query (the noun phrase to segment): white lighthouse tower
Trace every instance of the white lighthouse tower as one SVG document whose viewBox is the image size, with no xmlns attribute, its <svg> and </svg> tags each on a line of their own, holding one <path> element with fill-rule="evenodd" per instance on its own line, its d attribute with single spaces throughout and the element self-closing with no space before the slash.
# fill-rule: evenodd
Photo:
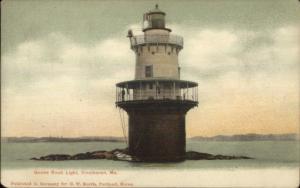
<svg viewBox="0 0 300 188">
<path fill-rule="evenodd" d="M 165 13 L 160 10 L 156 4 L 155 9 L 144 14 L 143 19 L 143 35 L 133 35 L 132 31 L 127 32 L 130 40 L 130 45 L 136 56 L 135 76 L 134 80 L 117 83 L 116 105 L 126 111 L 129 117 L 129 153 L 145 161 L 179 161 L 184 159 L 185 151 L 185 115 L 188 110 L 198 105 L 197 83 L 189 81 L 180 80 L 180 67 L 178 61 L 179 52 L 183 49 L 183 37 L 171 34 L 171 29 L 165 27 Z"/>
</svg>

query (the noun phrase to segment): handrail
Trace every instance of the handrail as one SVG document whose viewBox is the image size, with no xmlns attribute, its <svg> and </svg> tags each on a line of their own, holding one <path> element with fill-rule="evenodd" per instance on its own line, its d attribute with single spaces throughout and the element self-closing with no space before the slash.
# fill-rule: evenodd
<svg viewBox="0 0 300 188">
<path fill-rule="evenodd" d="M 116 105 L 129 104 L 145 104 L 162 103 L 171 103 L 176 104 L 180 103 L 185 104 L 193 104 L 198 106 L 199 101 L 188 99 L 176 99 L 178 100 L 170 99 L 143 99 L 141 100 L 126 100 L 116 101 L 115 103 Z"/>
<path fill-rule="evenodd" d="M 185 101 L 187 100 L 197 102 L 198 100 L 198 87 L 188 88 L 175 89 L 175 87 L 172 88 L 174 89 L 154 88 L 157 86 L 153 86 L 152 90 L 148 90 L 148 91 L 142 89 L 142 87 L 140 88 L 135 89 L 123 88 L 118 88 L 117 86 L 116 93 L 116 102 L 137 101 L 151 100 L 150 101 L 156 100 L 160 101 L 161 100 L 166 100 Z"/>
<path fill-rule="evenodd" d="M 138 45 L 147 44 L 171 44 L 179 46 L 181 49 L 183 46 L 183 37 L 176 35 L 137 35 L 130 38 L 131 45 L 131 49 L 132 48 Z"/>
<path fill-rule="evenodd" d="M 181 86 L 181 88 L 194 87 L 198 86 L 198 83 L 196 82 L 184 80 L 164 79 L 160 79 L 152 78 L 154 79 L 149 78 L 151 79 L 140 79 L 125 81 L 120 82 L 116 84 L 117 87 L 126 88 L 130 88 L 130 89 L 134 88 L 139 87 L 140 83 L 174 83 L 175 81 L 175 84 Z"/>
</svg>

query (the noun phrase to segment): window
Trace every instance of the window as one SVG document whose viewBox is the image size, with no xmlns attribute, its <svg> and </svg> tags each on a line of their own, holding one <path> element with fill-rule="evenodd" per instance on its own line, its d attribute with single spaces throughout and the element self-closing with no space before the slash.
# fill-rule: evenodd
<svg viewBox="0 0 300 188">
<path fill-rule="evenodd" d="M 153 66 L 152 65 L 150 66 L 146 66 L 145 69 L 145 77 L 153 77 Z"/>
</svg>

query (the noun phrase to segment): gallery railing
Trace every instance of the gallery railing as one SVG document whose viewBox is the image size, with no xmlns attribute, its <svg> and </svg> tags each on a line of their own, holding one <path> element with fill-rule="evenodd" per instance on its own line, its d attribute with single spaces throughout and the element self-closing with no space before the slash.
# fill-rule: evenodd
<svg viewBox="0 0 300 188">
<path fill-rule="evenodd" d="M 135 83 L 134 87 L 130 87 L 134 85 L 129 85 L 125 82 L 116 87 L 116 102 L 136 101 L 145 100 L 172 100 L 191 101 L 198 102 L 198 85 L 188 85 L 188 81 L 185 85 L 184 82 L 178 83 L 174 82 L 169 84 L 168 88 L 160 87 L 153 82 L 152 88 L 145 88 L 150 86 L 145 84 L 147 83 L 140 82 L 140 84 L 136 83 Z"/>
<path fill-rule="evenodd" d="M 181 49 L 183 46 L 183 37 L 175 35 L 137 35 L 130 38 L 131 45 L 131 48 L 133 48 L 138 45 L 149 44 L 171 44 L 179 46 Z"/>
</svg>

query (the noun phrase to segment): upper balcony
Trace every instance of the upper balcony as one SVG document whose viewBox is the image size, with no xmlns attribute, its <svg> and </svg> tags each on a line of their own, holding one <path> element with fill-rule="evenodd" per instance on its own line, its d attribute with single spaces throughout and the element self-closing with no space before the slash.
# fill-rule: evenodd
<svg viewBox="0 0 300 188">
<path fill-rule="evenodd" d="M 138 35 L 130 37 L 131 49 L 134 49 L 136 46 L 150 44 L 170 44 L 176 46 L 180 49 L 184 48 L 183 47 L 183 37 L 176 35 Z"/>
</svg>

